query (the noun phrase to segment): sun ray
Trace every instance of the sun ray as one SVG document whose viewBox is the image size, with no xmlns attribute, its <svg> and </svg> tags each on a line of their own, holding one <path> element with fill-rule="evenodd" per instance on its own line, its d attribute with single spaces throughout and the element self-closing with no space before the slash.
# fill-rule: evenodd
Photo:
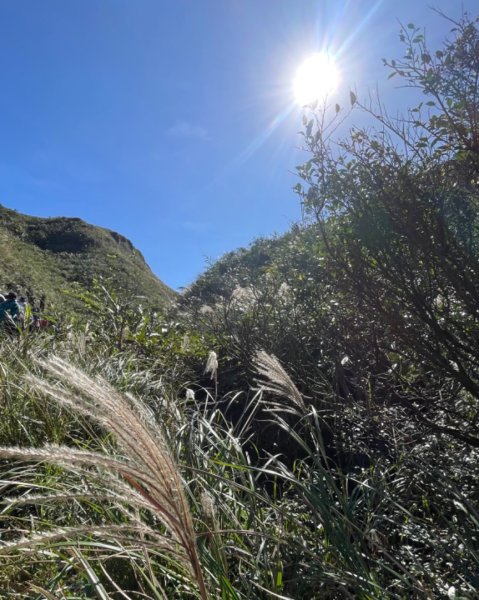
<svg viewBox="0 0 479 600">
<path fill-rule="evenodd" d="M 234 163 L 240 164 L 244 162 L 258 151 L 268 139 L 285 120 L 292 111 L 294 107 L 289 105 L 274 117 L 264 130 L 259 133 L 240 154 L 234 161 Z"/>
<path fill-rule="evenodd" d="M 379 8 L 383 4 L 384 0 L 377 0 L 370 8 L 365 15 L 347 38 L 344 39 L 342 43 L 337 52 L 338 56 L 340 56 L 347 51 L 355 39 L 364 28 L 371 19 L 374 14 Z"/>
</svg>

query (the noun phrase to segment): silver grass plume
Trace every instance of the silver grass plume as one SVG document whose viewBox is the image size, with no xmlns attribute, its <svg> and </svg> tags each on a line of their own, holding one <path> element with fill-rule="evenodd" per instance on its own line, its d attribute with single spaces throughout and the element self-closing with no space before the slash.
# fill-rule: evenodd
<svg viewBox="0 0 479 600">
<path fill-rule="evenodd" d="M 45 361 L 38 361 L 39 365 L 58 381 L 54 385 L 41 378 L 30 375 L 26 379 L 35 389 L 45 394 L 60 404 L 94 420 L 114 436 L 124 456 L 118 457 L 105 454 L 51 445 L 33 449 L 0 447 L 0 457 L 30 461 L 41 461 L 54 464 L 97 481 L 103 488 L 99 495 L 108 489 L 111 496 L 120 498 L 131 506 L 148 510 L 165 526 L 171 540 L 150 528 L 146 531 L 164 549 L 168 549 L 171 554 L 192 572 L 200 591 L 202 599 L 206 600 L 208 596 L 197 552 L 196 536 L 190 511 L 183 488 L 183 484 L 176 465 L 158 429 L 154 424 L 152 415 L 146 406 L 132 396 L 121 394 L 100 378 L 91 378 L 77 368 L 57 357 L 53 357 Z M 42 536 L 46 541 L 56 536 L 55 532 L 50 532 Z M 59 530 L 57 534 L 61 537 L 69 538 L 69 532 Z M 31 539 L 33 547 L 38 544 L 39 539 Z M 92 526 L 91 534 L 101 533 Z M 180 551 L 180 556 L 173 550 L 175 545 Z M 83 528 L 76 528 L 77 535 Z M 75 528 L 70 532 L 75 537 Z M 163 537 L 163 542 L 159 543 L 159 537 Z M 0 546 L 0 551 L 8 549 Z"/>
<path fill-rule="evenodd" d="M 218 360 L 216 352 L 210 350 L 205 369 L 205 374 L 210 374 L 210 379 L 216 379 L 217 375 L 218 367 Z"/>
<path fill-rule="evenodd" d="M 303 413 L 308 412 L 302 395 L 279 361 L 276 357 L 261 350 L 256 353 L 253 360 L 253 363 L 258 373 L 262 378 L 260 384 L 263 390 L 268 391 L 278 396 L 284 396 L 291 400 Z"/>
</svg>

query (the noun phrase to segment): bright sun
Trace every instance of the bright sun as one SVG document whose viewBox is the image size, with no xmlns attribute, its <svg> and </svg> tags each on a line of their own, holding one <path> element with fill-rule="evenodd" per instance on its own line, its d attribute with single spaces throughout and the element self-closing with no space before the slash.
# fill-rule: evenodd
<svg viewBox="0 0 479 600">
<path fill-rule="evenodd" d="M 327 95 L 335 91 L 339 81 L 339 73 L 337 67 L 332 59 L 325 53 L 316 53 L 307 58 L 297 70 L 293 85 L 296 102 L 302 106 L 325 99 Z"/>
</svg>

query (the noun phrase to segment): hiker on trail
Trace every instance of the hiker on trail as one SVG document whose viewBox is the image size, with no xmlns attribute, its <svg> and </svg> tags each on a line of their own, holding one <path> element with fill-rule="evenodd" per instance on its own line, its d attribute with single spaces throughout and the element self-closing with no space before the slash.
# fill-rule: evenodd
<svg viewBox="0 0 479 600">
<path fill-rule="evenodd" d="M 13 292 L 9 292 L 5 297 L 4 301 L 0 303 L 0 324 L 12 331 L 16 328 L 15 323 L 19 317 L 20 313 L 20 308 L 16 300 L 16 294 Z"/>
</svg>

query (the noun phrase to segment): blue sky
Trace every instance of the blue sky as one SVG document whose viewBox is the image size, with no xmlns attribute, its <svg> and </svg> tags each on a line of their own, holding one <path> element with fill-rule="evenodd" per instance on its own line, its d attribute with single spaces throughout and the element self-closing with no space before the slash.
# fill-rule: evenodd
<svg viewBox="0 0 479 600">
<path fill-rule="evenodd" d="M 76 216 L 124 234 L 140 249 L 154 272 L 173 289 L 189 284 L 205 267 L 208 261 L 264 235 L 285 231 L 300 215 L 299 201 L 291 189 L 297 180 L 293 168 L 306 158 L 300 150 L 301 109 L 294 104 L 292 82 L 297 67 L 308 55 L 324 47 L 337 54 L 341 73 L 340 95 L 355 87 L 361 97 L 377 86 L 385 102 L 396 110 L 402 96 L 388 79 L 380 58 L 400 56 L 398 22 L 424 24 L 431 46 L 439 45 L 450 27 L 428 7 L 433 6 L 456 18 L 464 7 L 473 17 L 478 11 L 477 0 L 217 0 L 0 0 L 0 203 L 24 213 L 40 216 Z"/>
</svg>

